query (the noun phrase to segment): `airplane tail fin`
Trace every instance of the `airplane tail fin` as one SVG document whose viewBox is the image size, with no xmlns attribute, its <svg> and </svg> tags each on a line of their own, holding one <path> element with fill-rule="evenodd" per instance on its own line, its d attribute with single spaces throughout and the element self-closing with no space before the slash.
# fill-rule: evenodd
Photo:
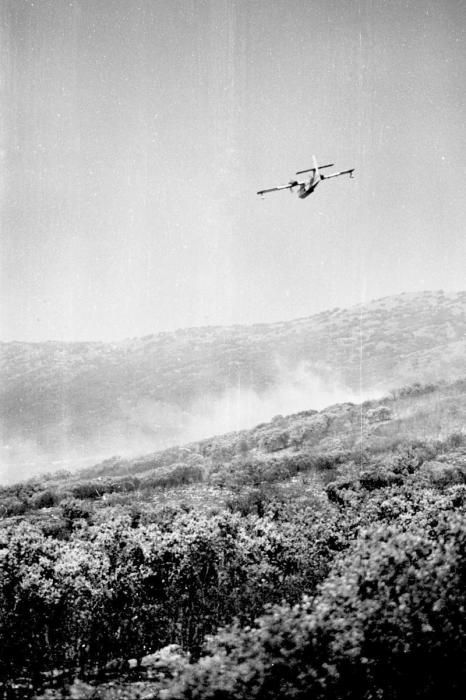
<svg viewBox="0 0 466 700">
<path fill-rule="evenodd" d="M 313 154 L 313 164 L 315 172 L 314 181 L 316 183 L 323 179 L 323 177 L 319 171 L 319 167 L 317 163 L 316 157 Z"/>
</svg>

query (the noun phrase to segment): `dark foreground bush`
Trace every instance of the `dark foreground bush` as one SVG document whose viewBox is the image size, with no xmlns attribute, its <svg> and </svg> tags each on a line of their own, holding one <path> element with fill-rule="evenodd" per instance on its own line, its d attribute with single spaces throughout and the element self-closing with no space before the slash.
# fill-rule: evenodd
<svg viewBox="0 0 466 700">
<path fill-rule="evenodd" d="M 87 678 L 114 659 L 139 658 L 168 644 L 179 644 L 195 656 L 199 654 L 205 636 L 238 617 L 242 624 L 250 624 L 264 609 L 264 602 L 299 601 L 303 590 L 311 594 L 327 574 L 338 545 L 337 515 L 332 509 L 300 514 L 283 520 L 226 514 L 209 517 L 186 514 L 175 517 L 168 530 L 163 524 L 135 525 L 131 515 L 94 526 L 84 511 L 82 502 L 74 499 L 63 504 L 63 522 L 70 521 L 69 538 L 65 541 L 45 536 L 41 529 L 26 522 L 0 532 L 0 684 L 8 685 L 19 677 L 28 678 L 35 688 L 56 668 L 69 677 Z"/>
<path fill-rule="evenodd" d="M 281 698 L 300 700 L 338 700 L 427 698 L 433 700 L 442 697 L 463 698 L 466 686 L 466 516 L 451 512 L 448 516 L 440 516 L 435 531 L 427 534 L 421 517 L 410 522 L 408 526 L 377 527 L 365 533 L 352 549 L 342 558 L 314 601 L 308 599 L 296 607 L 284 606 L 271 608 L 253 629 L 232 627 L 211 638 L 205 656 L 196 664 L 188 668 L 164 696 L 168 700 L 274 700 Z"/>
</svg>

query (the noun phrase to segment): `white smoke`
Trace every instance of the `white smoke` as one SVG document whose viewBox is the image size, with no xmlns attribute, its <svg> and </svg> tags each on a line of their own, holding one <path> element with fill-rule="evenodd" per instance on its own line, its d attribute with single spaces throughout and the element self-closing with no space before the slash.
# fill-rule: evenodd
<svg viewBox="0 0 466 700">
<path fill-rule="evenodd" d="M 253 427 L 259 423 L 269 421 L 277 414 L 285 415 L 311 409 L 320 410 L 333 404 L 347 402 L 359 403 L 370 398 L 378 398 L 375 394 L 357 393 L 337 381 L 330 381 L 315 373 L 305 362 L 293 369 L 280 369 L 278 380 L 270 389 L 260 393 L 249 387 L 239 385 L 229 389 L 219 397 L 205 396 L 198 400 L 190 407 L 188 423 L 185 428 L 184 435 L 186 441 L 193 441 L 214 435 Z"/>
<path fill-rule="evenodd" d="M 211 393 L 203 395 L 183 408 L 160 401 L 144 399 L 131 404 L 125 403 L 120 404 L 122 417 L 119 421 L 96 426 L 94 434 L 84 442 L 78 442 L 65 438 L 59 447 L 46 449 L 32 438 L 14 440 L 0 449 L 0 483 L 11 483 L 47 472 L 54 472 L 61 469 L 73 470 L 81 467 L 90 466 L 113 456 L 133 458 L 171 446 L 203 439 L 224 433 L 251 428 L 260 423 L 269 421 L 278 414 L 287 415 L 310 409 L 319 410 L 333 404 L 347 402 L 359 403 L 367 399 L 377 398 L 383 394 L 357 393 L 338 381 L 317 373 L 308 364 L 303 363 L 293 369 L 277 366 L 274 385 L 264 391 L 260 392 L 239 382 L 220 395 Z"/>
</svg>

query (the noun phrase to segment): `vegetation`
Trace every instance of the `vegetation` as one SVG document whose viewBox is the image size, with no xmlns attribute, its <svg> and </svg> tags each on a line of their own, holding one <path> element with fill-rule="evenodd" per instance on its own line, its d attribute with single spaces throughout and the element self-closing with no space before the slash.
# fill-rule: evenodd
<svg viewBox="0 0 466 700">
<path fill-rule="evenodd" d="M 330 699 L 463 697 L 466 689 L 466 509 L 465 381 L 409 387 L 380 400 L 357 406 L 348 404 L 276 418 L 270 423 L 133 460 L 113 459 L 74 475 L 61 473 L 0 489 L 0 683 L 5 696 L 123 698 L 150 697 L 168 700 L 266 700 L 280 697 Z"/>
</svg>

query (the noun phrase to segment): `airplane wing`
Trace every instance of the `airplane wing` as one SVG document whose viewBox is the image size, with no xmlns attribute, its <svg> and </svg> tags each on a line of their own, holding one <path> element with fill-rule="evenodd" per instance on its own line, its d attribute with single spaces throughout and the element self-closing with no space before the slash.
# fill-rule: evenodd
<svg viewBox="0 0 466 700">
<path fill-rule="evenodd" d="M 347 174 L 349 174 L 352 179 L 353 176 L 354 168 L 351 169 L 330 174 L 331 175 L 322 176 L 322 179 L 328 179 L 339 176 Z"/>
<path fill-rule="evenodd" d="M 297 186 L 304 184 L 304 183 L 295 181 L 286 185 L 284 185 L 262 190 L 257 192 L 258 195 L 262 195 L 266 193 L 287 189 L 290 189 Z"/>
</svg>

